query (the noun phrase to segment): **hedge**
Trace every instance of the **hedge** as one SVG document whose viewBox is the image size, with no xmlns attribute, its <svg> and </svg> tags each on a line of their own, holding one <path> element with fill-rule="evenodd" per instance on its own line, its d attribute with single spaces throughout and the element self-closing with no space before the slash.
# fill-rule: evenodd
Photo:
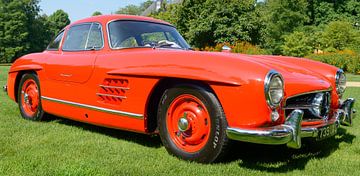
<svg viewBox="0 0 360 176">
<path fill-rule="evenodd" d="M 360 54 L 350 50 L 345 50 L 343 51 L 338 51 L 331 53 L 314 54 L 307 56 L 307 58 L 325 63 L 341 68 L 346 72 L 356 74 L 360 74 Z"/>
</svg>

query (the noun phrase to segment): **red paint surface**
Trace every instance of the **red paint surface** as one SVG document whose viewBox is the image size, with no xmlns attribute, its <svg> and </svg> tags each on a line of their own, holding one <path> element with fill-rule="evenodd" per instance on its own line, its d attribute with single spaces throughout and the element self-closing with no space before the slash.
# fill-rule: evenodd
<svg viewBox="0 0 360 176">
<path fill-rule="evenodd" d="M 56 51 L 48 51 L 27 55 L 17 60 L 11 67 L 8 80 L 8 94 L 15 101 L 15 79 L 20 72 L 32 70 L 38 74 L 42 96 L 105 108 L 145 115 L 143 119 L 136 119 L 47 101 L 42 101 L 43 108 L 46 112 L 89 123 L 115 128 L 120 128 L 140 132 L 146 132 L 146 107 L 155 85 L 164 78 L 179 78 L 191 80 L 197 80 L 209 85 L 217 96 L 225 112 L 229 127 L 254 127 L 275 124 L 271 122 L 270 115 L 271 111 L 265 100 L 264 85 L 265 76 L 270 70 L 275 69 L 284 76 L 285 88 L 285 98 L 293 95 L 316 90 L 332 89 L 332 107 L 336 108 L 338 104 L 338 97 L 335 90 L 335 74 L 338 68 L 321 63 L 304 59 L 274 56 L 254 56 L 238 54 L 188 51 L 171 49 L 158 49 L 146 48 L 111 50 L 108 44 L 106 25 L 109 21 L 121 19 L 142 20 L 169 24 L 164 22 L 150 18 L 134 16 L 111 15 L 93 17 L 75 22 L 74 24 L 85 22 L 97 22 L 102 25 L 104 36 L 104 48 L 98 51 L 65 52 L 60 49 Z M 126 98 L 119 103 L 107 103 L 96 95 L 100 91 L 99 86 L 107 79 L 115 79 L 128 80 Z M 276 124 L 281 123 L 285 120 L 283 116 Z M 280 114 L 284 114 L 280 108 Z"/>
</svg>

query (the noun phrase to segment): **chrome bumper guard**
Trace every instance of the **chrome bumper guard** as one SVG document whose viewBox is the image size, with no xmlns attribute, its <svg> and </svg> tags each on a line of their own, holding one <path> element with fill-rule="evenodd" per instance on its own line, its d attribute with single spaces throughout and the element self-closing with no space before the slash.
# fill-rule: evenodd
<svg viewBox="0 0 360 176">
<path fill-rule="evenodd" d="M 7 85 L 4 85 L 3 87 L 3 91 L 7 93 Z"/>
<path fill-rule="evenodd" d="M 304 112 L 301 110 L 294 110 L 286 119 L 285 123 L 283 124 L 271 127 L 253 128 L 246 129 L 242 128 L 227 128 L 227 135 L 230 139 L 235 140 L 254 143 L 275 145 L 286 144 L 289 148 L 293 148 L 297 149 L 301 148 L 301 137 L 312 137 L 317 138 L 320 128 L 330 125 L 335 124 L 336 128 L 340 128 L 340 124 L 346 126 L 352 126 L 352 119 L 355 118 L 356 111 L 353 109 L 355 101 L 352 97 L 341 103 L 339 110 L 338 108 L 334 115 L 331 119 L 327 121 L 322 124 L 313 126 L 301 127 L 302 120 Z"/>
</svg>

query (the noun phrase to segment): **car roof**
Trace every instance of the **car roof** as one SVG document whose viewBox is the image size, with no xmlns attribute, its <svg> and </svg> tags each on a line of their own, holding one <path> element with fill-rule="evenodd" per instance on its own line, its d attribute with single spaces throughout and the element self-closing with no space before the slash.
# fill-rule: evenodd
<svg viewBox="0 0 360 176">
<path fill-rule="evenodd" d="M 151 22 L 160 23 L 168 25 L 172 25 L 169 23 L 164 21 L 149 17 L 140 16 L 130 15 L 115 14 L 111 15 L 104 15 L 94 16 L 76 21 L 74 23 L 70 24 L 70 26 L 76 24 L 90 22 L 99 22 L 105 24 L 106 24 L 111 21 L 118 20 L 129 20 L 142 21 L 146 21 Z"/>
</svg>

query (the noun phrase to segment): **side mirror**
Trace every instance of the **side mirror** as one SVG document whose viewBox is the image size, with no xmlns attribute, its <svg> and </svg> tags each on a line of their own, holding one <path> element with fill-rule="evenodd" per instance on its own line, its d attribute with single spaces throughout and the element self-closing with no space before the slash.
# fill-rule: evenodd
<svg viewBox="0 0 360 176">
<path fill-rule="evenodd" d="M 224 45 L 222 48 L 222 52 L 225 52 L 230 53 L 231 52 L 231 48 L 228 46 Z"/>
</svg>

